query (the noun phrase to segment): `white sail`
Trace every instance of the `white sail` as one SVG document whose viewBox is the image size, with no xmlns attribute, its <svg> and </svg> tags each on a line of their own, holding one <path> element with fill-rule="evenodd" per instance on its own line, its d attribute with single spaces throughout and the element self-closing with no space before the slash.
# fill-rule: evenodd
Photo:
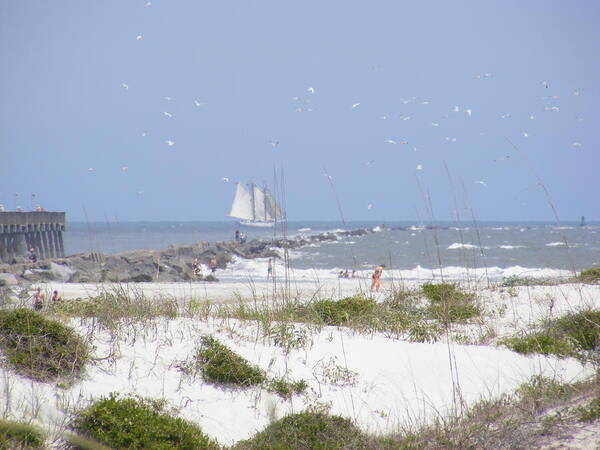
<svg viewBox="0 0 600 450">
<path fill-rule="evenodd" d="M 257 186 L 254 183 L 252 186 L 253 191 L 254 211 L 254 220 L 261 221 L 267 221 L 266 214 L 265 201 L 265 197 L 263 191 Z"/>
<path fill-rule="evenodd" d="M 236 192 L 229 216 L 241 219 L 248 220 L 254 220 L 252 200 L 250 195 L 246 189 L 244 188 L 242 184 L 238 182 L 237 184 Z"/>
<path fill-rule="evenodd" d="M 265 188 L 264 192 L 265 198 L 266 208 L 266 212 L 267 220 L 271 221 L 278 220 L 282 220 L 282 213 L 280 209 L 268 188 Z"/>
</svg>

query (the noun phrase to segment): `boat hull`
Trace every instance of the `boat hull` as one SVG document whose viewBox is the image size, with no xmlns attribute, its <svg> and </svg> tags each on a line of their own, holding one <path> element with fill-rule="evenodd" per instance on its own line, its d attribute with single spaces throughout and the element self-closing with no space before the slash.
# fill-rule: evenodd
<svg viewBox="0 0 600 450">
<path fill-rule="evenodd" d="M 270 221 L 245 221 L 243 220 L 238 222 L 241 226 L 254 227 L 266 228 L 273 227 L 275 223 L 276 222 Z"/>
</svg>

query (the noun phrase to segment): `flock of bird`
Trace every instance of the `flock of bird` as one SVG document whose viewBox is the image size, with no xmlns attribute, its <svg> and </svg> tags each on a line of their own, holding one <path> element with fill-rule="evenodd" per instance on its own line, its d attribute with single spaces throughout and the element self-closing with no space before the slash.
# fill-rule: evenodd
<svg viewBox="0 0 600 450">
<path fill-rule="evenodd" d="M 318 89 L 312 85 L 305 89 L 305 94 L 292 97 L 294 111 L 301 113 L 309 113 L 313 111 L 313 97 L 317 96 Z M 436 128 L 440 128 L 443 120 L 454 114 L 463 114 L 467 120 L 473 117 L 476 113 L 471 107 L 462 107 L 458 105 L 454 105 L 449 108 L 448 113 L 432 121 L 428 120 L 427 125 Z M 383 144 L 405 146 L 415 152 L 420 151 L 418 146 L 408 140 L 395 137 L 388 137 L 383 140 Z M 552 113 L 559 113 L 561 108 L 557 105 L 558 95 L 547 95 L 540 98 L 548 103 L 544 107 L 545 111 Z M 415 117 L 415 113 L 392 114 L 388 113 L 377 116 L 382 120 L 387 120 L 392 118 L 404 121 L 410 121 Z M 431 104 L 433 100 L 417 97 L 399 100 L 404 105 L 416 104 L 426 106 Z M 349 110 L 360 110 L 364 108 L 365 101 L 348 102 Z M 496 77 L 491 73 L 482 73 L 474 76 L 478 80 L 490 80 Z M 174 138 L 170 137 L 164 140 L 164 145 L 171 148 L 176 146 Z M 189 99 L 195 107 L 200 108 L 207 105 L 196 98 Z M 172 111 L 164 110 L 161 115 L 166 119 L 176 119 Z M 272 139 L 267 142 L 274 150 L 280 146 L 280 140 Z M 510 120 L 513 116 L 507 112 L 503 112 L 497 116 L 502 120 Z M 444 141 L 448 143 L 456 143 L 459 139 L 454 136 L 445 136 Z M 550 83 L 545 80 L 539 83 L 544 91 L 550 89 Z M 572 90 L 572 95 L 578 97 L 583 94 L 583 90 L 576 88 Z M 373 166 L 376 161 L 372 159 L 361 163 L 365 167 Z M 485 188 L 489 185 L 484 179 L 473 182 Z M 130 90 L 130 84 L 123 82 L 120 87 L 126 92 Z M 135 37 L 136 42 L 144 40 L 144 35 L 138 33 Z M 571 148 L 581 148 L 582 144 L 576 141 L 572 143 Z M 424 171 L 423 164 L 419 163 L 415 167 L 415 171 Z M 230 177 L 224 176 L 219 180 L 224 183 L 230 183 Z M 174 99 L 170 96 L 164 96 L 163 99 L 168 103 Z M 523 138 L 529 138 L 529 131 L 522 131 Z M 122 173 L 128 172 L 128 166 L 121 166 Z M 373 203 L 368 203 L 366 209 L 370 210 L 374 207 Z M 152 1 L 145 2 L 145 7 L 152 7 Z M 334 180 L 329 174 L 323 173 L 330 181 Z M 146 130 L 141 133 L 144 138 L 149 134 Z M 94 173 L 95 169 L 90 167 L 87 172 Z M 535 115 L 531 114 L 528 119 L 535 120 Z M 144 190 L 137 190 L 138 195 L 143 194 Z M 507 154 L 504 159 L 511 158 Z M 577 121 L 584 120 L 578 117 Z"/>
</svg>

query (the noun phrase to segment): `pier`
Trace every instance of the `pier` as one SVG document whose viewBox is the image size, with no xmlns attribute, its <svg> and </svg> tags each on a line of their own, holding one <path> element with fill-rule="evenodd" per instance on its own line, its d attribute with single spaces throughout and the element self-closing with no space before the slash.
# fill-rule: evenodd
<svg viewBox="0 0 600 450">
<path fill-rule="evenodd" d="M 51 212 L 43 211 L 21 212 L 15 211 L 13 212 L 0 212 L 0 263 L 12 263 L 17 257 L 26 257 L 29 249 L 33 248 L 38 259 L 57 258 L 64 257 L 63 233 L 66 227 L 66 212 Z"/>
</svg>

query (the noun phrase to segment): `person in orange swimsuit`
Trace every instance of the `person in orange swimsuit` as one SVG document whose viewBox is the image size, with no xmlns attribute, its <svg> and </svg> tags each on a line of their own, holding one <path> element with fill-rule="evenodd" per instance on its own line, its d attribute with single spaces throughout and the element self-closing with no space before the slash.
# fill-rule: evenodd
<svg viewBox="0 0 600 450">
<path fill-rule="evenodd" d="M 383 269 L 386 265 L 378 265 L 375 269 L 375 270 L 372 276 L 372 281 L 371 290 L 375 289 L 377 292 L 381 286 L 381 281 L 380 281 Z"/>
</svg>

